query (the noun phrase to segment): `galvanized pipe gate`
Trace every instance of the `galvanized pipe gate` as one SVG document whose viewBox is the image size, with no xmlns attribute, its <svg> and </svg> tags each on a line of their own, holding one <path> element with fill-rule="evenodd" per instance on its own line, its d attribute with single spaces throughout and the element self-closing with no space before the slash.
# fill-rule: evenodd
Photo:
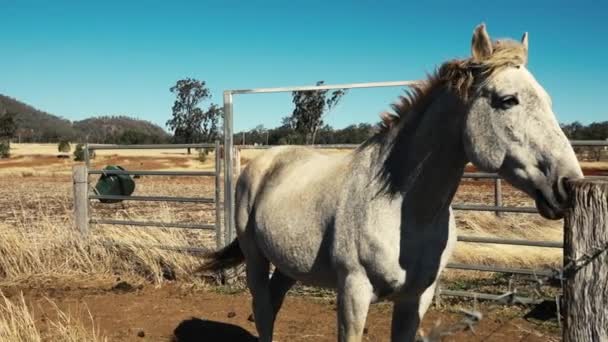
<svg viewBox="0 0 608 342">
<path fill-rule="evenodd" d="M 102 224 L 151 227 L 216 230 L 216 248 L 225 245 L 223 227 L 221 223 L 221 182 L 220 178 L 221 172 L 221 161 L 220 144 L 217 140 L 214 144 L 169 144 L 147 145 L 120 145 L 86 144 L 84 151 L 85 164 L 74 166 L 74 206 L 75 222 L 82 235 L 89 235 L 89 224 Z M 144 171 L 122 170 L 91 170 L 90 153 L 101 150 L 142 150 L 197 149 L 206 149 L 215 149 L 215 160 L 214 171 L 154 171 L 148 170 Z M 134 175 L 157 176 L 192 176 L 215 177 L 214 197 L 145 196 L 125 196 L 96 194 L 90 192 L 89 181 L 89 175 Z M 91 199 L 101 200 L 105 199 L 112 200 L 158 202 L 203 203 L 215 204 L 215 222 L 203 224 L 195 223 L 120 220 L 106 219 L 92 219 L 89 214 L 89 203 Z"/>
</svg>

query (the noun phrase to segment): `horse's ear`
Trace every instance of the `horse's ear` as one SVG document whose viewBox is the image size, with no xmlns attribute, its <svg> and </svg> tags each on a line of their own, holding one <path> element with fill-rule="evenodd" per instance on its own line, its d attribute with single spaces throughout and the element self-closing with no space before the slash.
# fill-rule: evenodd
<svg viewBox="0 0 608 342">
<path fill-rule="evenodd" d="M 528 51 L 528 32 L 525 32 L 522 37 L 521 42 L 524 47 L 525 47 L 526 51 Z"/>
<path fill-rule="evenodd" d="M 472 39 L 472 56 L 475 61 L 482 61 L 490 57 L 493 51 L 492 44 L 491 40 L 486 30 L 486 27 L 484 23 L 482 23 L 475 28 Z"/>
</svg>

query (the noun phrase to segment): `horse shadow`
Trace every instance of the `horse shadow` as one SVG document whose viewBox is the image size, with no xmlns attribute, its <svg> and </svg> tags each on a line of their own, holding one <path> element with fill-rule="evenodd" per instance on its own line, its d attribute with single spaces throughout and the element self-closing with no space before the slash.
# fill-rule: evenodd
<svg viewBox="0 0 608 342">
<path fill-rule="evenodd" d="M 257 342 L 258 338 L 239 326 L 227 323 L 205 320 L 193 317 L 193 318 L 181 322 L 174 330 L 173 335 L 172 342 L 212 342 L 216 341 L 225 342 Z"/>
</svg>

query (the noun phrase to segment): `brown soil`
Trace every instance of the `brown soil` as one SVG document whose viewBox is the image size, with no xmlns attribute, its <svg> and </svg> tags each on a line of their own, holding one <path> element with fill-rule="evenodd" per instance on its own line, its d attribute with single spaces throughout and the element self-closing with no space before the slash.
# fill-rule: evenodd
<svg viewBox="0 0 608 342">
<path fill-rule="evenodd" d="M 142 288 L 122 282 L 105 289 L 58 289 L 30 290 L 25 292 L 26 301 L 33 308 L 37 324 L 42 326 L 45 320 L 54 318 L 56 310 L 49 300 L 54 301 L 60 310 L 80 317 L 83 322 L 91 322 L 91 316 L 97 329 L 111 341 L 168 341 L 176 335 L 179 341 L 253 341 L 256 334 L 254 323 L 248 320 L 250 313 L 250 296 L 245 292 L 231 294 L 214 290 L 194 289 L 168 285 L 160 288 L 146 287 Z M 335 300 L 295 296 L 288 296 L 279 316 L 275 330 L 275 341 L 336 341 Z M 485 316 L 475 328 L 475 332 L 460 332 L 449 337 L 444 341 L 549 341 L 558 339 L 558 331 L 550 324 L 524 320 L 525 308 L 497 306 L 481 304 L 480 309 Z M 391 307 L 384 303 L 371 306 L 364 341 L 385 341 L 389 339 Z M 422 324 L 424 331 L 428 331 L 437 322 L 448 325 L 461 320 L 463 316 L 455 312 L 456 305 L 448 309 L 432 308 L 426 316 Z M 17 294 L 17 289 L 6 289 L 2 291 L 10 297 Z M 463 307 L 470 307 L 471 303 L 464 303 Z"/>
</svg>

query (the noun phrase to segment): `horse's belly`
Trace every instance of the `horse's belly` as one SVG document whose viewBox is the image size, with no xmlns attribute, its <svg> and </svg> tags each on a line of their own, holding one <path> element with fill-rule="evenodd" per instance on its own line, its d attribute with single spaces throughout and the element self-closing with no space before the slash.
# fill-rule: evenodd
<svg viewBox="0 0 608 342">
<path fill-rule="evenodd" d="M 257 242 L 264 254 L 273 265 L 283 273 L 303 283 L 316 286 L 329 287 L 335 286 L 335 273 L 332 269 L 332 264 L 329 257 L 329 244 L 322 224 L 309 221 L 304 224 L 298 224 L 299 220 L 293 214 L 288 221 L 276 217 L 276 211 L 272 211 L 273 220 L 264 219 L 263 213 L 259 218 L 256 233 Z"/>
</svg>

